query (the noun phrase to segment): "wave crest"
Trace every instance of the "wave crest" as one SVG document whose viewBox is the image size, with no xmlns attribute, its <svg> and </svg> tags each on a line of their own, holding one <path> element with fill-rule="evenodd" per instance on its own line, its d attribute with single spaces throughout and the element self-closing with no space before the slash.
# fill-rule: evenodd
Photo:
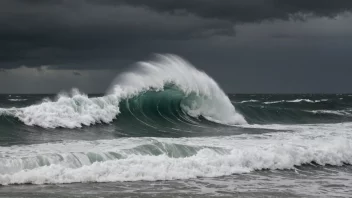
<svg viewBox="0 0 352 198">
<path fill-rule="evenodd" d="M 75 89 L 72 91 L 71 95 L 65 94 L 59 94 L 56 101 L 45 100 L 42 103 L 22 108 L 0 109 L 0 113 L 16 117 L 27 125 L 48 128 L 55 128 L 59 127 L 68 128 L 76 128 L 101 123 L 111 123 L 120 113 L 120 102 L 135 97 L 148 91 L 159 92 L 164 91 L 166 87 L 173 86 L 183 93 L 180 106 L 187 115 L 194 117 L 203 117 L 210 121 L 229 125 L 242 124 L 246 123 L 245 119 L 237 112 L 227 96 L 221 89 L 214 80 L 205 73 L 198 70 L 189 63 L 178 56 L 174 55 L 158 55 L 155 60 L 147 62 L 139 62 L 134 70 L 119 75 L 115 80 L 108 94 L 102 97 L 91 98 Z"/>
</svg>

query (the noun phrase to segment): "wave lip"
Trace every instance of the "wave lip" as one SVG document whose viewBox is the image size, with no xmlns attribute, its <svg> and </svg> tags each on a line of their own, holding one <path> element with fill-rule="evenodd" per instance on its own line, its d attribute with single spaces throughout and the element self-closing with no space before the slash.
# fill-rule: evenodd
<svg viewBox="0 0 352 198">
<path fill-rule="evenodd" d="M 178 56 L 174 55 L 158 55 L 154 61 L 144 62 L 139 62 L 133 71 L 123 73 L 116 78 L 108 94 L 102 97 L 91 98 L 75 89 L 72 91 L 71 95 L 65 94 L 59 94 L 58 99 L 54 101 L 46 100 L 41 103 L 22 108 L 8 109 L 1 110 L 8 115 L 14 116 L 27 125 L 48 128 L 77 128 L 102 123 L 111 123 L 120 113 L 120 102 L 131 99 L 147 92 L 163 92 L 166 87 L 174 87 L 183 94 L 182 99 L 179 104 L 183 111 L 188 115 L 196 118 L 201 117 L 213 122 L 229 125 L 242 124 L 246 123 L 244 117 L 237 112 L 227 96 L 213 79 L 203 72 L 198 70 L 189 63 Z"/>
<path fill-rule="evenodd" d="M 115 80 L 115 84 L 110 91 L 113 95 L 121 95 L 121 93 L 129 95 L 133 95 L 150 90 L 162 91 L 166 85 L 171 85 L 176 87 L 185 94 L 185 96 L 181 103 L 182 109 L 189 115 L 193 117 L 197 117 L 201 116 L 211 121 L 223 124 L 233 125 L 246 123 L 245 119 L 237 112 L 228 97 L 213 79 L 208 76 L 205 72 L 197 70 L 196 68 L 186 61 L 179 57 L 174 55 L 158 55 L 156 61 L 144 62 L 139 62 L 135 71 L 125 73 L 119 76 Z"/>
</svg>

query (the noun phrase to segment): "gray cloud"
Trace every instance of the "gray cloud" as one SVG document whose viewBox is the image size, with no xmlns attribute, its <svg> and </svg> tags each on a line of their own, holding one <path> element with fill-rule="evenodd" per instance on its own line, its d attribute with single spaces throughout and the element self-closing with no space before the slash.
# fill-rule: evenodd
<svg viewBox="0 0 352 198">
<path fill-rule="evenodd" d="M 352 6 L 352 1 L 347 0 L 327 1 L 321 1 L 287 0 L 283 1 L 273 0 L 245 0 L 233 1 L 227 0 L 223 1 L 209 0 L 153 0 L 149 1 L 131 0 L 76 0 L 72 1 L 64 0 L 2 0 L 0 4 L 0 67 L 5 68 L 17 67 L 24 64 L 30 67 L 37 65 L 55 65 L 59 68 L 73 68 L 77 69 L 92 68 L 99 69 L 115 67 L 119 65 L 127 65 L 155 51 L 155 49 L 168 52 L 177 51 L 172 46 L 163 48 L 158 47 L 153 44 L 162 41 L 168 46 L 167 42 L 206 39 L 215 36 L 235 36 L 235 25 L 240 23 L 257 22 L 265 20 L 284 19 L 304 14 L 310 14 L 316 16 L 334 16 L 339 13 L 350 10 Z"/>
<path fill-rule="evenodd" d="M 63 89 L 75 86 L 91 92 L 103 91 L 114 75 L 136 61 L 146 59 L 151 53 L 176 53 L 188 59 L 198 67 L 213 76 L 225 90 L 232 92 L 288 92 L 316 90 L 332 90 L 335 85 L 346 91 L 346 86 L 336 85 L 351 72 L 349 63 L 352 61 L 348 53 L 352 48 L 352 39 L 351 16 L 352 0 L 323 1 L 319 0 L 197 0 L 152 0 L 148 1 L 134 0 L 1 0 L 0 5 L 0 72 L 4 75 L 0 79 L 0 84 L 16 84 L 16 91 L 36 91 L 39 84 L 42 92 Z M 310 77 L 317 70 L 323 74 L 315 77 L 317 82 L 311 83 Z M 336 84 L 327 82 L 327 74 L 333 74 Z M 12 90 L 8 87 L 0 88 L 0 92 Z M 301 76 L 302 80 L 298 83 L 294 76 Z M 50 65 L 50 67 L 44 67 L 40 65 Z M 65 77 L 71 79 L 64 82 Z M 26 65 L 25 69 L 20 65 Z"/>
<path fill-rule="evenodd" d="M 0 40 L 2 44 L 0 48 L 0 61 L 3 67 L 11 67 L 25 64 L 29 66 L 47 64 L 61 65 L 65 64 L 78 65 L 85 61 L 94 60 L 105 60 L 110 59 L 117 60 L 131 60 L 148 51 L 153 40 L 184 40 L 205 37 L 215 34 L 224 34 L 229 35 L 233 34 L 233 27 L 231 23 L 214 19 L 205 19 L 192 15 L 181 15 L 163 14 L 140 7 L 126 5 L 114 6 L 102 4 L 93 4 L 86 1 L 52 1 L 48 2 L 38 1 L 21 1 L 5 0 L 0 2 Z"/>
<path fill-rule="evenodd" d="M 47 66 L 30 68 L 31 67 L 22 66 L 21 67 L 12 69 L 2 69 L 5 73 L 0 72 L 0 93 L 58 93 L 61 91 L 69 91 L 73 88 L 78 88 L 85 93 L 104 93 L 110 85 L 111 81 L 116 75 L 116 71 L 112 70 L 80 70 L 79 72 L 72 70 L 61 69 L 59 70 L 54 70 Z M 43 68 L 39 72 L 37 68 Z"/>
<path fill-rule="evenodd" d="M 108 3 L 112 4 L 121 3 L 137 6 L 144 6 L 157 11 L 177 14 L 178 13 L 191 13 L 202 17 L 222 19 L 237 22 L 260 22 L 264 20 L 268 20 L 281 19 L 286 20 L 291 18 L 298 19 L 304 19 L 307 15 L 332 17 L 342 12 L 351 11 L 352 5 L 352 1 L 348 0 L 325 1 L 317 0 L 256 0 L 224 0 L 220 1 L 212 0 L 194 0 L 190 1 L 186 0 L 155 0 L 151 1 L 137 0 L 105 0 L 101 1 L 97 0 L 91 0 L 91 2 L 100 3 Z"/>
</svg>

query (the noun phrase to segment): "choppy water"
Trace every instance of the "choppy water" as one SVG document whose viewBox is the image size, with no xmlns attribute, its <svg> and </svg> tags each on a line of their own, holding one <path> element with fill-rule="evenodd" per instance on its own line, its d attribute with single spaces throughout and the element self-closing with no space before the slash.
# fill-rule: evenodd
<svg viewBox="0 0 352 198">
<path fill-rule="evenodd" d="M 167 196 L 182 197 L 228 196 L 347 196 L 351 195 L 352 177 L 351 165 L 352 161 L 352 94 L 295 94 L 291 95 L 267 94 L 225 94 L 213 79 L 203 72 L 199 71 L 177 56 L 161 56 L 159 60 L 141 63 L 133 70 L 119 76 L 115 81 L 107 94 L 97 95 L 85 95 L 76 90 L 71 93 L 54 95 L 0 95 L 0 186 L 0 196 L 9 197 L 94 197 L 137 196 L 163 197 Z"/>
</svg>

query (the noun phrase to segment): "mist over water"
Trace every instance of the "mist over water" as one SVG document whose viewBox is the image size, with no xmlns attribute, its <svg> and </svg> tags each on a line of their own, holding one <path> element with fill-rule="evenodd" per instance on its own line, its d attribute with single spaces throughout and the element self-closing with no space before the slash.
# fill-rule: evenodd
<svg viewBox="0 0 352 198">
<path fill-rule="evenodd" d="M 307 191 L 308 195 L 325 192 L 329 195 L 345 195 L 349 192 L 343 190 L 347 186 L 329 187 L 335 185 L 337 181 L 351 179 L 352 147 L 352 95 L 304 94 L 285 95 L 271 94 L 225 94 L 217 83 L 205 73 L 197 69 L 181 57 L 174 55 L 158 55 L 154 60 L 137 63 L 134 68 L 117 76 L 106 95 L 87 95 L 74 88 L 70 93 L 61 93 L 57 95 L 0 95 L 0 185 L 4 185 L 8 189 L 14 184 L 70 184 L 68 188 L 82 182 L 82 188 L 88 182 L 121 182 L 121 186 L 128 188 L 126 182 L 136 182 L 130 185 L 142 185 L 146 182 L 166 181 L 181 186 L 190 181 L 205 182 L 216 186 L 222 180 L 223 185 L 244 187 L 253 178 L 268 180 L 281 191 L 301 195 L 302 186 L 291 184 L 279 187 L 280 181 L 291 181 L 298 177 L 302 177 L 319 186 L 316 191 Z M 313 175 L 326 180 L 327 188 L 321 186 Z M 240 177 L 241 181 L 234 184 L 229 181 Z M 234 192 L 234 189 L 225 188 L 226 193 Z M 257 183 L 258 189 L 265 184 Z M 202 184 L 200 188 L 210 189 Z"/>
</svg>

